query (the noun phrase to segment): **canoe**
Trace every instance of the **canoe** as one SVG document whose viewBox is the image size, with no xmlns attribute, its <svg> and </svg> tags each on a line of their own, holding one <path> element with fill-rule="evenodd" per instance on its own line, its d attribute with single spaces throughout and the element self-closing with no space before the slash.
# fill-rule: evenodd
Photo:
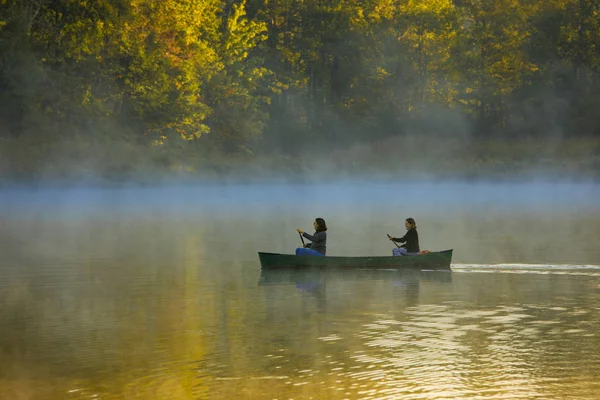
<svg viewBox="0 0 600 400">
<path fill-rule="evenodd" d="M 304 255 L 300 256 L 288 254 L 258 252 L 261 266 L 261 269 L 265 270 L 297 268 L 312 268 L 316 269 L 327 268 L 352 268 L 375 269 L 410 269 L 433 270 L 451 270 L 450 266 L 453 249 L 413 256 L 382 256 L 360 257 L 322 256 L 308 256 Z"/>
</svg>

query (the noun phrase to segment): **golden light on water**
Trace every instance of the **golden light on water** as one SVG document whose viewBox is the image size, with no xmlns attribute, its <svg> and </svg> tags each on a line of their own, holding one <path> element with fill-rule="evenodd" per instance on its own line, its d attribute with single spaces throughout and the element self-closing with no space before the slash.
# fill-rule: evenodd
<svg viewBox="0 0 600 400">
<path fill-rule="evenodd" d="M 0 400 L 43 400 L 136 399 L 147 400 L 228 399 L 537 399 L 560 398 L 596 399 L 600 389 L 599 331 L 600 324 L 600 272 L 588 263 L 589 253 L 580 253 L 581 265 L 505 264 L 455 264 L 453 273 L 370 271 L 260 273 L 254 249 L 272 245 L 292 248 L 298 244 L 297 236 L 288 239 L 263 216 L 240 213 L 188 215 L 185 211 L 125 216 L 106 213 L 45 220 L 5 219 L 12 236 L 31 240 L 26 255 L 10 255 L 13 247 L 0 244 L 4 256 L 0 264 Z M 360 242 L 361 251 L 377 251 Z M 479 246 L 476 258 L 489 251 Z M 367 227 L 370 221 L 361 220 L 358 225 Z"/>
</svg>

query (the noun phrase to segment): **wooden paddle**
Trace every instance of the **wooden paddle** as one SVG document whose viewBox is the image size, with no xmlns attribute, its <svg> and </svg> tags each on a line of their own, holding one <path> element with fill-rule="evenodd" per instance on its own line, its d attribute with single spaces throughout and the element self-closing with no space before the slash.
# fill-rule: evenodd
<svg viewBox="0 0 600 400">
<path fill-rule="evenodd" d="M 388 234 L 387 235 L 387 236 L 390 240 L 391 241 L 395 244 L 398 249 L 400 247 L 396 242 L 391 240 L 392 237 Z"/>
<path fill-rule="evenodd" d="M 302 234 L 299 232 L 298 233 L 299 235 L 303 245 L 304 248 L 305 246 L 305 242 L 304 242 Z"/>
</svg>

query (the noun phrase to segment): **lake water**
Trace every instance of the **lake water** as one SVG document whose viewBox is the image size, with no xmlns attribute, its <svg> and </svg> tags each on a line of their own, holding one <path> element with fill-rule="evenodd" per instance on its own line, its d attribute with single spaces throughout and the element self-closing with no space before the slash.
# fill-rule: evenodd
<svg viewBox="0 0 600 400">
<path fill-rule="evenodd" d="M 245 185 L 115 189 L 3 189 L 0 194 L 0 400 L 35 399 L 344 399 L 598 399 L 600 384 L 600 186 L 590 183 L 480 184 L 444 183 L 289 185 Z M 422 248 L 433 250 L 454 248 L 453 272 L 335 271 L 317 273 L 285 272 L 261 273 L 257 251 L 292 252 L 301 243 L 295 228 L 310 229 L 316 216 L 325 217 L 329 226 L 328 255 L 388 255 L 392 247 L 385 234 L 402 235 L 404 218 L 411 216 L 417 220 Z"/>
</svg>

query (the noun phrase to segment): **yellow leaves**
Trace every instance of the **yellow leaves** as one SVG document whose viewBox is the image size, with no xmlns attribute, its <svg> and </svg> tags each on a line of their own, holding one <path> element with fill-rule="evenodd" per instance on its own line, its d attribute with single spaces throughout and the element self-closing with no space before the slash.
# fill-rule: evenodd
<svg viewBox="0 0 600 400">
<path fill-rule="evenodd" d="M 373 9 L 369 14 L 369 19 L 378 24 L 382 19 L 386 19 L 391 20 L 394 16 L 395 12 L 397 8 L 396 7 L 395 0 L 379 0 Z"/>
<path fill-rule="evenodd" d="M 184 0 L 155 2 L 148 0 L 132 0 L 132 6 L 136 12 L 136 16 L 131 22 L 128 37 L 132 46 L 139 46 L 144 44 L 149 37 L 154 36 L 153 42 L 162 49 L 163 55 L 173 64 L 178 66 L 195 57 L 200 52 L 206 51 L 209 47 L 204 43 L 210 34 L 210 30 L 218 25 L 216 13 L 216 0 Z M 203 12 L 211 10 L 212 13 L 203 14 Z M 203 63 L 208 67 L 209 62 Z M 204 60 L 202 56 L 197 60 Z"/>
<path fill-rule="evenodd" d="M 254 68 L 252 71 L 252 76 L 259 78 L 265 77 L 267 75 L 271 75 L 272 73 L 273 72 L 264 67 L 259 67 L 261 68 Z"/>
<path fill-rule="evenodd" d="M 184 117 L 177 121 L 166 124 L 162 127 L 155 128 L 149 131 L 148 134 L 158 133 L 158 137 L 151 142 L 154 147 L 162 146 L 168 143 L 170 137 L 187 141 L 193 141 L 201 138 L 205 134 L 209 133 L 210 129 L 206 124 L 198 123 L 197 119 L 201 119 L 198 115 L 196 119 L 188 115 L 188 117 Z"/>
<path fill-rule="evenodd" d="M 454 7 L 452 0 L 404 0 L 403 4 L 401 4 L 399 8 L 402 13 L 414 15 L 419 14 L 433 13 L 434 14 L 441 14 L 453 9 Z"/>
<path fill-rule="evenodd" d="M 156 147 L 163 146 L 166 142 L 168 138 L 167 137 L 167 136 L 161 134 L 158 139 L 152 140 L 152 146 Z"/>
<path fill-rule="evenodd" d="M 187 117 L 180 122 L 175 124 L 172 124 L 171 128 L 175 130 L 179 134 L 180 138 L 187 141 L 191 141 L 199 139 L 202 135 L 210 132 L 210 128 L 204 124 L 198 124 L 193 120 L 191 118 Z"/>
<path fill-rule="evenodd" d="M 391 75 L 390 74 L 390 73 L 383 68 L 381 67 L 376 67 L 376 71 L 375 69 L 376 75 L 378 80 L 382 80 Z"/>
<path fill-rule="evenodd" d="M 82 103 L 84 105 L 90 105 L 93 100 L 93 96 L 92 91 L 90 85 L 88 85 L 85 90 L 83 94 Z"/>
<path fill-rule="evenodd" d="M 263 22 L 250 21 L 246 18 L 245 5 L 245 0 L 238 4 L 234 4 L 233 9 L 233 13 L 227 18 L 227 33 L 225 38 L 224 49 L 226 50 L 223 55 L 224 60 L 229 64 L 242 61 L 248 58 L 248 51 L 256 46 L 258 42 L 266 40 L 267 36 L 263 33 L 267 31 L 267 25 Z"/>
<path fill-rule="evenodd" d="M 350 20 L 351 25 L 357 27 L 364 28 L 367 26 L 367 22 L 362 8 L 356 8 L 351 11 L 353 11 L 351 15 Z"/>
</svg>

